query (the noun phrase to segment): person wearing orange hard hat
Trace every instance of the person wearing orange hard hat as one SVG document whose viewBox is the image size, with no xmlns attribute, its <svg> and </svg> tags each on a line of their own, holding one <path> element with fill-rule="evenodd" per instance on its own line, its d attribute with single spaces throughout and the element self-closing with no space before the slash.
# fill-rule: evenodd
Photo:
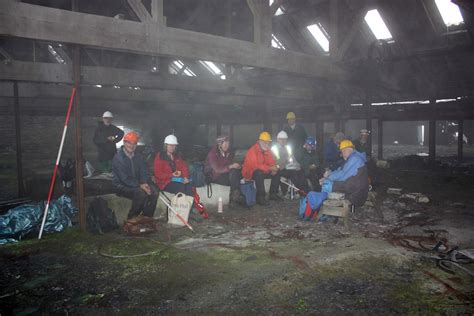
<svg viewBox="0 0 474 316">
<path fill-rule="evenodd" d="M 369 189 L 368 174 L 366 163 L 367 161 L 365 153 L 357 152 L 353 143 L 349 140 L 345 139 L 340 142 L 339 146 L 344 162 L 343 166 L 332 172 L 327 172 L 324 177 L 320 181 L 325 192 L 338 192 L 345 193 L 346 198 L 356 207 L 361 206 L 364 204 L 368 196 Z"/>
<path fill-rule="evenodd" d="M 247 152 L 242 169 L 242 175 L 244 179 L 249 180 L 254 179 L 257 193 L 256 197 L 257 203 L 261 205 L 267 205 L 268 203 L 265 199 L 265 195 L 264 178 L 267 177 L 275 175 L 279 171 L 271 151 L 271 135 L 265 131 L 260 133 L 258 140 Z"/>
<path fill-rule="evenodd" d="M 101 121 L 99 121 L 94 133 L 93 142 L 97 146 L 98 154 L 99 170 L 103 173 L 110 173 L 112 169 L 111 168 L 111 163 L 114 156 L 117 152 L 116 144 L 122 140 L 124 133 L 121 129 L 112 124 L 113 115 L 109 110 L 103 113 Z"/>
<path fill-rule="evenodd" d="M 132 205 L 128 215 L 129 219 L 142 214 L 149 217 L 153 217 L 156 206 L 158 196 L 156 191 L 151 184 L 151 181 L 145 161 L 142 155 L 136 152 L 137 145 L 139 140 L 139 136 L 136 132 L 132 131 L 124 135 L 123 141 L 123 145 L 115 155 L 112 162 L 112 173 L 113 175 L 112 182 L 116 190 L 117 195 L 132 199 Z"/>
</svg>

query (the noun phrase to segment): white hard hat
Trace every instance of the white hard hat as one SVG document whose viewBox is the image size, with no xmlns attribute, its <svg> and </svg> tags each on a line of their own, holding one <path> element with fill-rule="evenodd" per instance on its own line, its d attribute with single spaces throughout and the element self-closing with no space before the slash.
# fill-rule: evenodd
<svg viewBox="0 0 474 316">
<path fill-rule="evenodd" d="M 164 144 L 173 145 L 178 145 L 178 140 L 176 136 L 174 135 L 168 135 L 164 140 Z"/>
<path fill-rule="evenodd" d="M 288 139 L 288 134 L 284 131 L 280 131 L 277 135 L 277 139 Z"/>
<path fill-rule="evenodd" d="M 107 111 L 103 113 L 102 117 L 105 118 L 113 118 L 113 114 L 109 111 Z"/>
</svg>

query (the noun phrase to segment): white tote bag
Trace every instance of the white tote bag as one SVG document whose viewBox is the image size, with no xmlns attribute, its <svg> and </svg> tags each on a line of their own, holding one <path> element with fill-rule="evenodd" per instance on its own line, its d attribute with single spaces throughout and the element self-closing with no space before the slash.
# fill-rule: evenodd
<svg viewBox="0 0 474 316">
<path fill-rule="evenodd" d="M 191 210 L 193 204 L 194 198 L 186 195 L 180 192 L 175 195 L 171 200 L 171 206 L 175 212 L 176 212 L 186 221 L 188 221 L 189 214 Z M 172 210 L 168 210 L 168 223 L 179 226 L 185 226 L 184 224 L 176 215 Z"/>
</svg>

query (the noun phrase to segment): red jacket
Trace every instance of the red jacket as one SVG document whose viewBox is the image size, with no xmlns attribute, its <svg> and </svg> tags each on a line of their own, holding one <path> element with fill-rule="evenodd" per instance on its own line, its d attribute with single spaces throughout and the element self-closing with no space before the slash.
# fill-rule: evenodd
<svg viewBox="0 0 474 316">
<path fill-rule="evenodd" d="M 269 173 L 271 167 L 276 165 L 275 161 L 270 150 L 264 151 L 261 148 L 258 142 L 252 146 L 248 151 L 245 158 L 242 170 L 242 174 L 244 178 L 248 180 L 252 179 L 253 174 L 255 170 L 260 170 L 265 173 Z"/>
<path fill-rule="evenodd" d="M 181 177 L 189 178 L 189 170 L 185 161 L 181 159 L 177 154 L 173 155 L 173 161 L 169 157 L 166 153 L 161 152 L 156 155 L 154 162 L 154 170 L 155 182 L 160 189 L 162 190 L 171 182 L 172 174 L 175 171 L 181 171 Z M 175 167 L 174 171 L 172 168 L 172 163 L 174 163 Z M 163 160 L 161 157 L 162 154 L 165 158 Z"/>
</svg>

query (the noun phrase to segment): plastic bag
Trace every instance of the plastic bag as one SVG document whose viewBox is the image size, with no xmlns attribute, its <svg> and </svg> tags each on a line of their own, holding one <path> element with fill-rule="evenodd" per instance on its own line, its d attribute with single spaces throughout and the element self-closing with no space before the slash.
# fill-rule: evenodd
<svg viewBox="0 0 474 316">
<path fill-rule="evenodd" d="M 25 236 L 31 233 L 35 233 L 39 231 L 46 202 L 42 202 L 38 204 L 24 204 L 11 209 L 5 214 L 0 217 L 0 244 L 9 243 L 11 239 L 20 240 Z M 47 217 L 45 222 L 44 231 L 46 233 L 63 231 L 67 227 L 72 226 L 72 218 L 77 212 L 77 208 L 73 205 L 70 197 L 63 195 L 56 200 L 51 201 L 49 208 Z"/>
</svg>

